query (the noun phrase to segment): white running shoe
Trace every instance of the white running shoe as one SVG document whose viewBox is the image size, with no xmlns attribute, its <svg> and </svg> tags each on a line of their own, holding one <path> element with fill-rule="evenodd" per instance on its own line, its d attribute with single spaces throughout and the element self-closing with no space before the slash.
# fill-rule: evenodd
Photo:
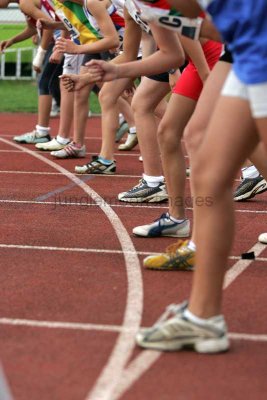
<svg viewBox="0 0 267 400">
<path fill-rule="evenodd" d="M 164 182 L 160 182 L 157 187 L 149 187 L 146 181 L 142 178 L 139 183 L 129 190 L 125 192 L 118 193 L 118 200 L 126 202 L 134 202 L 138 203 L 145 202 L 160 202 L 168 200 L 168 195 L 166 191 L 166 187 Z"/>
<path fill-rule="evenodd" d="M 39 150 L 46 151 L 57 151 L 63 149 L 69 143 L 65 144 L 61 144 L 58 142 L 56 138 L 55 138 L 50 141 L 45 143 L 38 143 L 34 146 Z"/>
<path fill-rule="evenodd" d="M 184 348 L 189 348 L 201 353 L 217 353 L 227 351 L 230 345 L 227 333 L 227 327 L 223 316 L 220 315 L 207 319 L 201 324 L 195 323 L 185 316 L 186 302 L 179 305 L 173 305 L 169 306 L 161 318 L 150 328 L 141 329 L 136 336 L 136 340 L 138 345 L 144 348 L 165 351 L 173 351 L 180 350 Z M 175 316 L 170 317 L 171 313 Z"/>
<path fill-rule="evenodd" d="M 62 149 L 57 151 L 52 151 L 50 154 L 55 157 L 58 158 L 64 159 L 69 158 L 82 158 L 86 156 L 86 148 L 84 144 L 82 147 L 78 147 L 74 142 L 72 142 L 66 146 Z"/>
<path fill-rule="evenodd" d="M 133 230 L 133 233 L 138 236 L 145 237 L 158 237 L 162 236 L 175 237 L 188 237 L 190 233 L 190 222 L 187 218 L 181 222 L 176 222 L 170 219 L 169 213 L 163 213 L 157 220 L 150 224 L 135 227 Z"/>
<path fill-rule="evenodd" d="M 118 150 L 120 150 L 127 151 L 132 149 L 138 144 L 138 140 L 137 135 L 136 133 L 129 133 L 126 142 L 123 144 L 119 145 Z"/>
<path fill-rule="evenodd" d="M 264 244 L 267 244 L 267 233 L 263 233 L 259 235 L 258 240 L 260 242 Z"/>
<path fill-rule="evenodd" d="M 99 158 L 99 156 L 92 156 L 92 161 L 82 166 L 76 166 L 74 171 L 78 174 L 104 174 L 108 175 L 115 174 L 116 170 L 116 161 L 114 160 L 109 164 L 104 164 Z"/>
<path fill-rule="evenodd" d="M 32 130 L 34 131 L 30 132 L 17 136 L 14 136 L 13 139 L 16 142 L 24 144 L 30 144 L 43 143 L 47 142 L 51 140 L 51 138 L 49 134 L 44 135 L 39 133 L 37 130 Z"/>
</svg>

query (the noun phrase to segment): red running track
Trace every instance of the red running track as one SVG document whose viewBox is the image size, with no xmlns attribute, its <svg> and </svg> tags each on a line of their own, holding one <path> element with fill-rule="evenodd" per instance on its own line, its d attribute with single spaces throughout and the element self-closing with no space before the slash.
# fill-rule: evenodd
<svg viewBox="0 0 267 400">
<path fill-rule="evenodd" d="M 117 193 L 133 186 L 142 172 L 142 165 L 138 160 L 138 148 L 128 153 L 116 152 L 117 172 L 115 176 L 86 176 L 86 182 L 72 174 L 75 164 L 82 164 L 85 160 L 66 160 L 56 161 L 48 154 L 35 151 L 34 145 L 16 146 L 12 140 L 13 135 L 31 130 L 36 122 L 36 116 L 24 114 L 1 114 L 0 134 L 1 176 L 0 211 L 1 217 L 0 248 L 1 256 L 0 357 L 6 378 L 14 399 L 25 400 L 146 400 L 150 398 L 157 400 L 245 400 L 265 400 L 267 389 L 267 322 L 266 313 L 267 249 L 257 243 L 258 234 L 266 230 L 266 194 L 260 195 L 252 201 L 236 204 L 237 233 L 229 262 L 229 271 L 234 271 L 235 275 L 227 277 L 224 301 L 224 309 L 232 339 L 232 348 L 227 354 L 210 356 L 185 352 L 164 354 L 139 350 L 134 343 L 134 335 L 139 325 L 148 326 L 155 321 L 169 303 L 179 302 L 188 297 L 192 277 L 192 273 L 145 271 L 141 267 L 144 255 L 165 250 L 166 246 L 173 242 L 171 238 L 153 239 L 136 238 L 131 235 L 132 227 L 155 219 L 166 210 L 166 204 L 150 205 L 128 205 L 117 201 Z M 100 120 L 92 117 L 88 124 L 86 144 L 89 157 L 100 149 Z M 240 254 L 253 248 L 258 254 L 257 260 L 246 262 L 240 260 Z M 59 120 L 52 120 L 52 126 L 54 135 Z M 5 391 L 0 376 L 0 390 Z M 192 218 L 190 206 L 187 214 Z"/>
</svg>

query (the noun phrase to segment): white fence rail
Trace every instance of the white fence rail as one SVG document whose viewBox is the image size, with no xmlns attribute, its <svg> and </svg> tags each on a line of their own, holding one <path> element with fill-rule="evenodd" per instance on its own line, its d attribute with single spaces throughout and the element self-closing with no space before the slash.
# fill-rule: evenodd
<svg viewBox="0 0 267 400">
<path fill-rule="evenodd" d="M 24 47 L 26 48 L 7 49 L 4 53 L 0 55 L 0 79 L 5 80 L 31 80 L 36 78 L 36 73 L 33 69 L 31 63 L 29 63 L 30 65 L 31 70 L 31 74 L 25 75 L 22 74 L 22 56 L 24 52 L 31 52 L 31 58 L 32 60 L 36 52 L 36 49 L 31 47 Z M 6 55 L 9 53 L 16 53 L 15 72 L 13 75 L 7 74 L 6 63 Z"/>
</svg>

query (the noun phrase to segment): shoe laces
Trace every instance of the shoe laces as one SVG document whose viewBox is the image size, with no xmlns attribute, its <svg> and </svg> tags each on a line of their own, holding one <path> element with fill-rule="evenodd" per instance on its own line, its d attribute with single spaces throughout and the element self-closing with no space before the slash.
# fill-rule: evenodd
<svg viewBox="0 0 267 400">
<path fill-rule="evenodd" d="M 25 134 L 24 136 L 26 136 L 31 139 L 35 139 L 37 136 L 37 130 L 32 130 L 34 131 Z"/>
<path fill-rule="evenodd" d="M 178 241 L 170 245 L 166 248 L 166 253 L 170 255 L 174 255 L 177 251 L 178 250 L 182 248 L 182 247 L 186 247 L 188 243 L 188 240 L 178 240 Z"/>
<path fill-rule="evenodd" d="M 138 183 L 138 184 L 133 187 L 133 188 L 128 191 L 129 192 L 131 192 L 138 188 L 140 188 L 147 183 L 146 182 L 143 178 L 141 178 Z"/>
<path fill-rule="evenodd" d="M 161 216 L 155 220 L 153 221 L 156 222 L 157 222 L 163 219 L 170 219 L 169 216 L 169 214 L 168 213 L 165 213 L 161 214 Z"/>
<path fill-rule="evenodd" d="M 175 304 L 175 303 L 168 305 L 163 313 L 159 318 L 154 325 L 154 326 L 158 326 L 160 325 L 169 319 L 181 313 L 186 309 L 188 305 L 188 301 L 184 301 L 183 303 Z"/>
</svg>

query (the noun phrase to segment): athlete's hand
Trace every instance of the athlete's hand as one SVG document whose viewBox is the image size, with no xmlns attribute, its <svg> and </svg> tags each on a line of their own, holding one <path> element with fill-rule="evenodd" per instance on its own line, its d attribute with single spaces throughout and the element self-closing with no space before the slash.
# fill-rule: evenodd
<svg viewBox="0 0 267 400">
<path fill-rule="evenodd" d="M 56 64 L 60 64 L 61 61 L 63 57 L 63 54 L 55 50 L 53 50 L 53 52 L 50 57 L 49 60 L 50 63 Z"/>
<path fill-rule="evenodd" d="M 79 46 L 72 42 L 71 40 L 63 38 L 61 38 L 56 41 L 55 48 L 56 50 L 62 53 L 77 54 L 78 54 Z"/>
<path fill-rule="evenodd" d="M 91 60 L 90 62 L 86 63 L 87 68 L 88 66 L 88 71 L 91 75 L 95 82 L 107 81 L 111 81 L 119 78 L 118 71 L 118 66 L 112 63 L 103 61 L 101 60 Z"/>
<path fill-rule="evenodd" d="M 4 53 L 5 49 L 6 49 L 11 46 L 13 45 L 13 40 L 11 39 L 7 40 L 5 40 L 0 42 L 0 53 Z"/>
<path fill-rule="evenodd" d="M 47 29 L 54 29 L 54 21 L 43 18 L 41 18 L 37 20 L 36 27 L 38 30 Z"/>
<path fill-rule="evenodd" d="M 71 74 L 65 74 L 60 76 L 61 81 L 65 89 L 69 92 L 77 91 L 81 90 L 85 86 L 95 82 L 92 78 L 92 77 L 90 73 L 86 73 L 86 74 L 79 75 Z"/>
</svg>

